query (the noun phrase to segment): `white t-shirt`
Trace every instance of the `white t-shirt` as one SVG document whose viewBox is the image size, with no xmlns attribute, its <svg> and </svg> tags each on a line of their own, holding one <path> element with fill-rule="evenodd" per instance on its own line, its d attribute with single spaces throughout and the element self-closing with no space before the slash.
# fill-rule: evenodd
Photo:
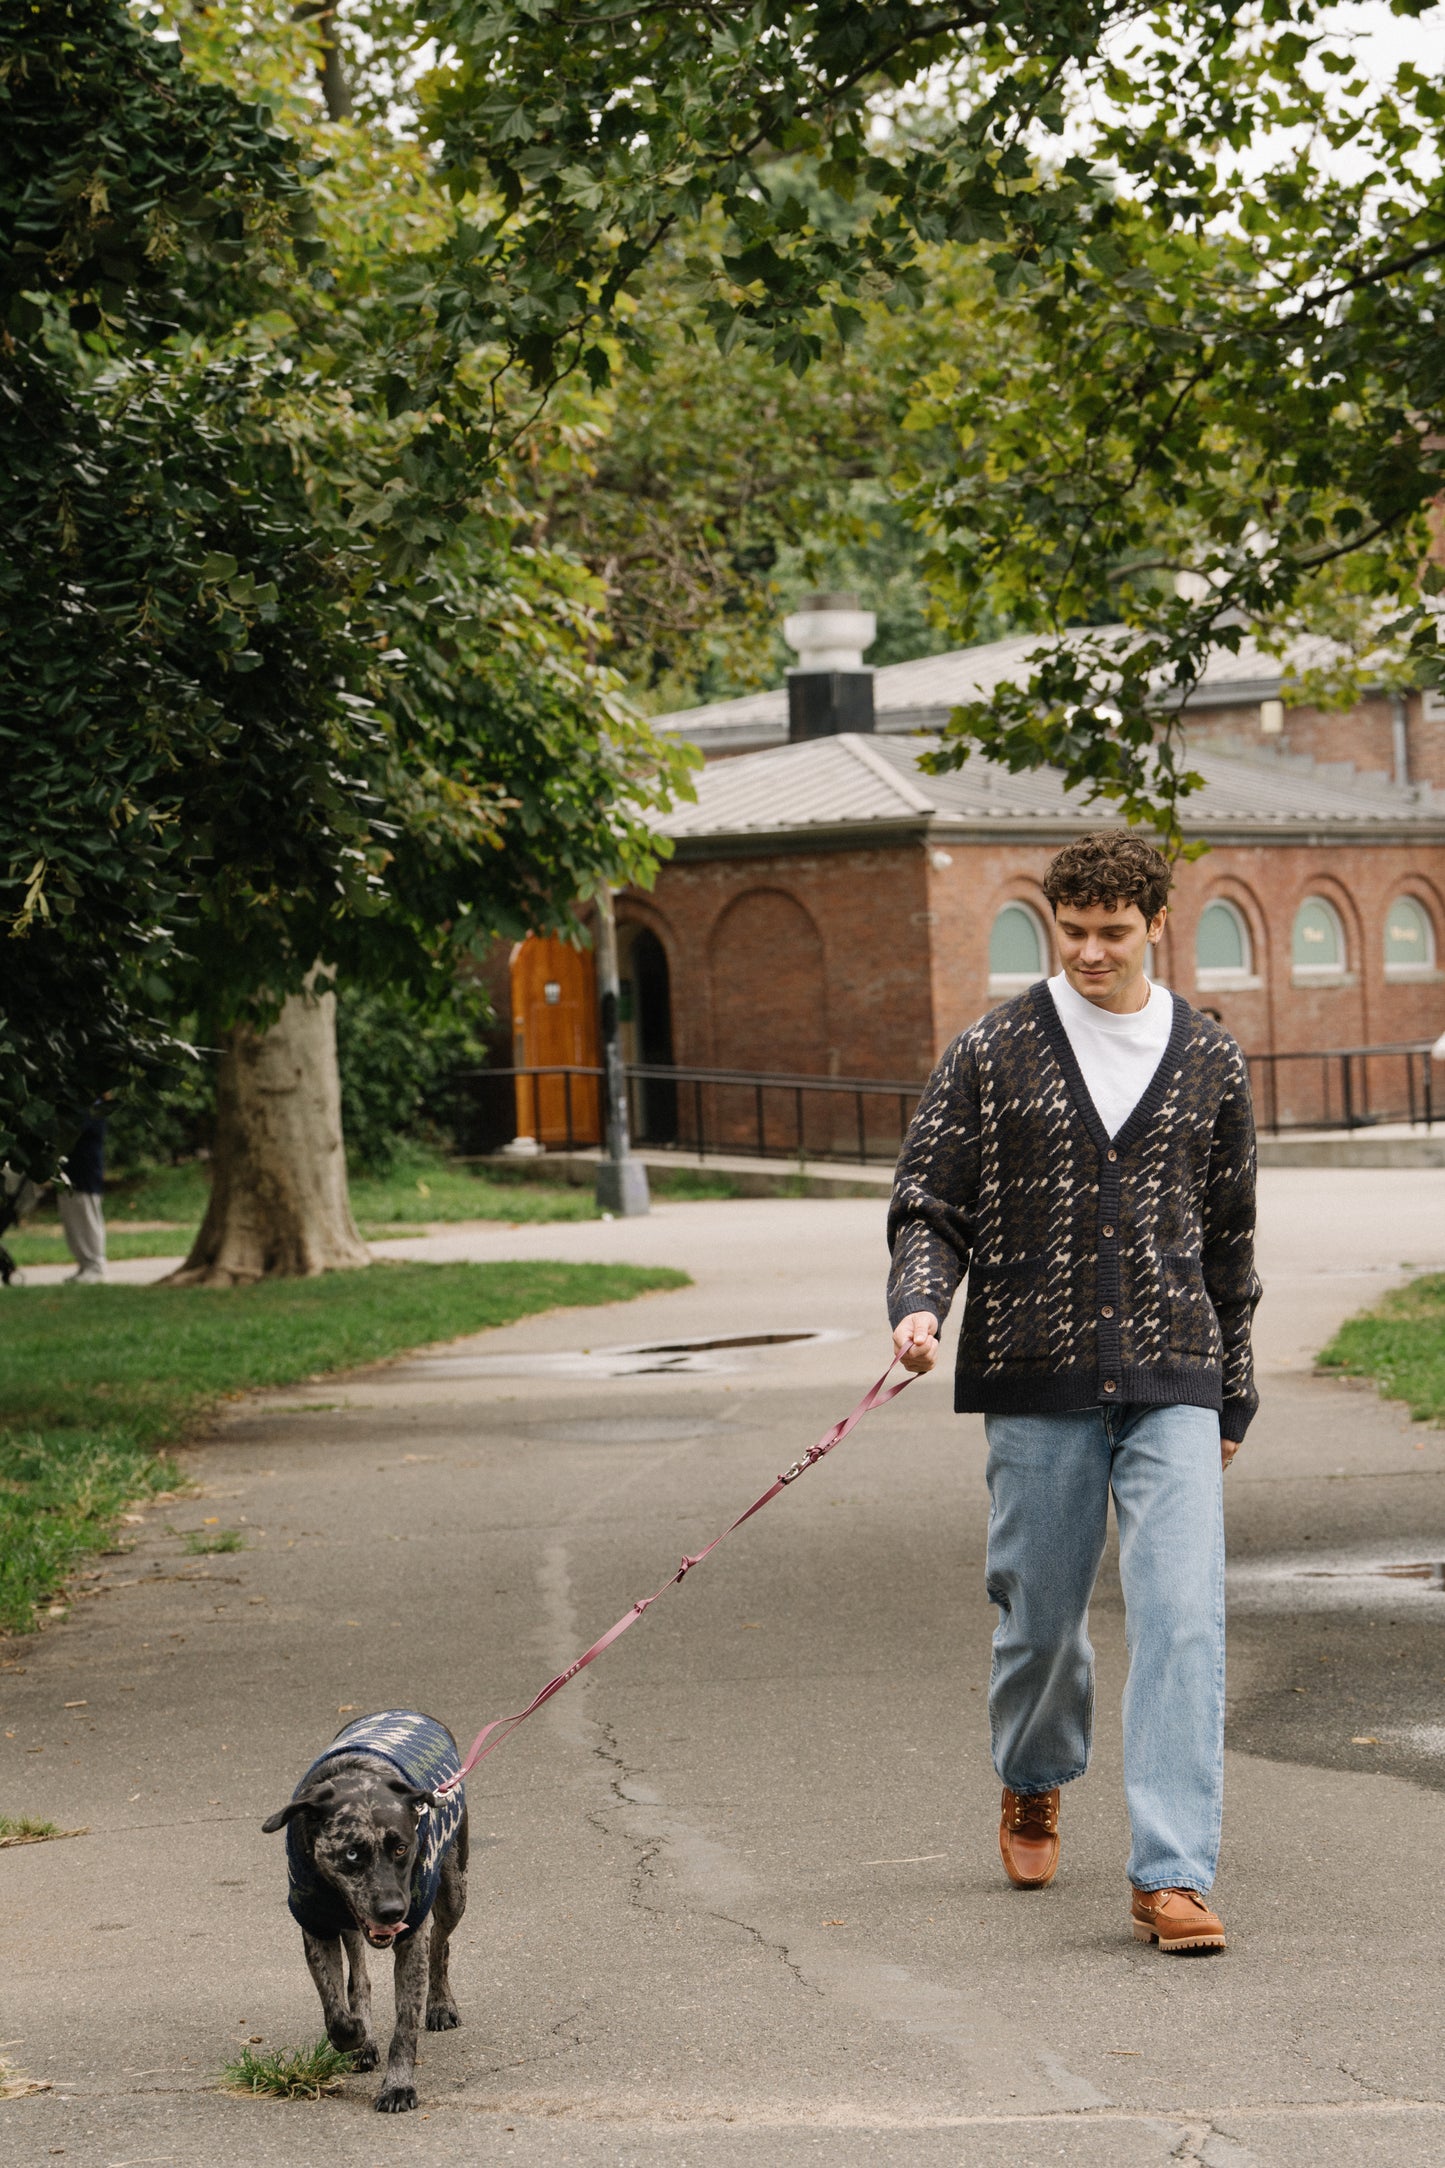
<svg viewBox="0 0 1445 2168">
<path fill-rule="evenodd" d="M 1047 982 L 1087 1088 L 1107 1134 L 1113 1139 L 1123 1127 L 1158 1068 L 1172 1032 L 1174 1006 L 1168 990 L 1152 981 L 1148 1002 L 1139 1010 L 1124 1014 L 1102 1009 L 1079 994 L 1061 973 Z"/>
</svg>

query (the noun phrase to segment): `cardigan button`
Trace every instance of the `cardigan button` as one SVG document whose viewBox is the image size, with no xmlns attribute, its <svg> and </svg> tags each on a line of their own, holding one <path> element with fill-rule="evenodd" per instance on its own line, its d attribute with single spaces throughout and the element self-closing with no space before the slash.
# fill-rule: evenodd
<svg viewBox="0 0 1445 2168">
<path fill-rule="evenodd" d="M 1105 1319 L 1112 1319 L 1115 1313 L 1113 1306 L 1105 1304 L 1101 1310 L 1101 1316 Z"/>
<path fill-rule="evenodd" d="M 1108 1161 L 1113 1162 L 1117 1161 L 1118 1155 L 1117 1150 L 1111 1148 L 1106 1155 Z"/>
<path fill-rule="evenodd" d="M 1101 1231 L 1104 1238 L 1111 1238 L 1114 1236 L 1115 1230 L 1113 1226 L 1105 1224 Z"/>
<path fill-rule="evenodd" d="M 1116 1391 L 1116 1381 L 1109 1380 L 1104 1382 L 1103 1389 L 1105 1393 L 1112 1393 Z"/>
</svg>

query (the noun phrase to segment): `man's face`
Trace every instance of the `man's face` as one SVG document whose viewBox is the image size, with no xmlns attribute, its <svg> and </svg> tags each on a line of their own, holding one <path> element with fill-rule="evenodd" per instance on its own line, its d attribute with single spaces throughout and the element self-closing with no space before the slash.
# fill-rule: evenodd
<svg viewBox="0 0 1445 2168">
<path fill-rule="evenodd" d="M 1062 902 L 1055 906 L 1055 928 L 1061 962 L 1068 982 L 1081 996 L 1102 1007 L 1127 1010 L 1144 1005 L 1144 969 L 1149 943 L 1160 936 L 1167 913 L 1162 908 L 1153 921 L 1146 921 L 1137 903 L 1116 901 L 1083 905 Z"/>
</svg>

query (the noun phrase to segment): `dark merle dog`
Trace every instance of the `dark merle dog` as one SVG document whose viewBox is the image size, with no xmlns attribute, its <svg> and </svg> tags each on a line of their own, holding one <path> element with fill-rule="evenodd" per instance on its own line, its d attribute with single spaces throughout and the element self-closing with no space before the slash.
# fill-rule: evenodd
<svg viewBox="0 0 1445 2168">
<path fill-rule="evenodd" d="M 375 2069 L 380 2056 L 372 2030 L 365 1947 L 394 1950 L 395 2024 L 376 2110 L 391 2113 L 415 2109 L 414 2065 L 421 2018 L 431 2032 L 454 2028 L 460 2020 L 448 1981 L 449 1941 L 467 1903 L 468 1819 L 461 1783 L 441 1794 L 435 1788 L 456 1777 L 459 1765 L 455 1741 L 444 1725 L 415 1711 L 393 1710 L 358 1719 L 343 1730 L 306 1772 L 290 1802 L 262 1825 L 267 1833 L 286 1828 L 290 1910 L 302 1928 L 306 1959 L 321 1999 L 327 2035 L 336 2048 L 351 2052 L 356 2069 Z"/>
</svg>

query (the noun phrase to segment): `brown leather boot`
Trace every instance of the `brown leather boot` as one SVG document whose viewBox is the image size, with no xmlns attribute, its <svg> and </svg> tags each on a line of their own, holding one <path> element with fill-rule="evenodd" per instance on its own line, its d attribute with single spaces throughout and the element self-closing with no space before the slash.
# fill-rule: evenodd
<svg viewBox="0 0 1445 2168">
<path fill-rule="evenodd" d="M 1023 1890 L 1047 1887 L 1056 1873 L 1060 1854 L 1059 1819 L 1059 1788 L 1036 1795 L 1020 1795 L 1005 1785 L 1002 1795 L 999 1844 L 1004 1869 L 1014 1886 Z"/>
<path fill-rule="evenodd" d="M 1157 1944 L 1161 1951 L 1213 1950 L 1227 1947 L 1222 1922 L 1198 1893 L 1185 1889 L 1141 1890 L 1133 1888 L 1131 1909 L 1132 1931 L 1136 1940 Z"/>
</svg>

